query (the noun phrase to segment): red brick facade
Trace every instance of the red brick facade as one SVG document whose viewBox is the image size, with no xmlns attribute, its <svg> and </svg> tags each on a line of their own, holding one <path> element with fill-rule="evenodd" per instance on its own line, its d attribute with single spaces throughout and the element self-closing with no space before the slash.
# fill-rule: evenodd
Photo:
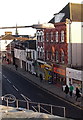
<svg viewBox="0 0 83 120">
<path fill-rule="evenodd" d="M 44 46 L 45 50 L 45 58 L 46 62 L 47 60 L 51 61 L 55 61 L 56 63 L 56 51 L 58 51 L 58 62 L 60 65 L 61 61 L 61 52 L 64 51 L 64 64 L 67 64 L 68 62 L 67 47 L 66 31 L 66 24 L 64 23 L 57 23 L 59 24 L 55 24 L 55 28 L 51 29 L 45 29 L 44 34 L 44 41 L 45 39 L 44 43 L 45 47 Z M 64 42 L 61 42 L 61 31 L 64 31 Z M 56 43 L 56 32 L 58 32 L 58 40 Z M 47 40 L 46 36 L 47 38 L 47 33 L 48 35 L 48 40 Z M 52 37 L 51 35 L 52 33 Z M 47 54 L 48 51 L 48 55 Z M 48 58 L 46 57 L 48 56 Z"/>
</svg>

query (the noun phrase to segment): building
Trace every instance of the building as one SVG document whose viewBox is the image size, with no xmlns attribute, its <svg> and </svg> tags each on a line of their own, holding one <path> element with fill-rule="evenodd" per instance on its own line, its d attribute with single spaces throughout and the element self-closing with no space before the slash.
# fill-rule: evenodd
<svg viewBox="0 0 83 120">
<path fill-rule="evenodd" d="M 6 45 L 4 45 L 5 47 L 5 54 L 6 58 L 9 62 L 10 63 L 15 64 L 14 55 L 14 50 L 15 44 L 18 44 L 20 40 L 21 41 L 24 41 L 29 39 L 29 36 L 27 35 L 15 35 L 9 34 L 9 31 L 7 35 L 6 33 L 2 38 L 3 39 L 1 40 L 6 42 Z"/>
<path fill-rule="evenodd" d="M 53 15 L 55 16 L 48 22 L 54 24 L 55 28 L 50 29 L 48 28 L 45 29 L 44 34 L 44 45 L 45 57 L 45 61 L 52 66 L 53 66 L 53 74 L 54 82 L 60 85 L 66 84 L 67 83 L 66 78 L 66 69 L 67 67 L 77 69 L 79 70 L 82 69 L 83 66 L 82 61 L 82 47 L 83 45 L 81 37 L 81 33 L 83 32 L 82 27 L 82 23 L 83 21 L 81 17 L 81 9 L 82 5 L 81 4 L 69 3 L 58 13 Z"/>
<path fill-rule="evenodd" d="M 23 68 L 23 69 L 32 73 L 36 72 L 35 71 L 34 64 L 33 64 L 36 59 L 36 40 L 28 40 L 24 41 L 18 41 L 18 42 L 15 46 L 14 50 L 15 64 L 19 65 L 18 66 L 18 67 Z"/>
</svg>

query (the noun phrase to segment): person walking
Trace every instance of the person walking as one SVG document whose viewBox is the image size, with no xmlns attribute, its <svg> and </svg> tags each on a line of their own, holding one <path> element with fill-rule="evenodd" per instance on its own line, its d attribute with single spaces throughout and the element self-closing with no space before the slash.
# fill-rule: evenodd
<svg viewBox="0 0 83 120">
<path fill-rule="evenodd" d="M 69 87 L 70 93 L 70 97 L 72 97 L 72 95 L 74 88 L 72 84 L 70 84 L 70 89 Z"/>
<path fill-rule="evenodd" d="M 69 92 L 69 88 L 68 85 L 66 85 L 65 89 L 66 99 L 67 97 Z"/>
<path fill-rule="evenodd" d="M 40 82 L 42 82 L 43 78 L 42 74 L 40 74 Z"/>
<path fill-rule="evenodd" d="M 16 63 L 15 66 L 15 67 L 17 71 L 18 66 Z"/>
<path fill-rule="evenodd" d="M 78 98 L 81 97 L 80 93 L 80 89 L 79 91 L 78 87 L 76 87 L 76 102 Z"/>
</svg>

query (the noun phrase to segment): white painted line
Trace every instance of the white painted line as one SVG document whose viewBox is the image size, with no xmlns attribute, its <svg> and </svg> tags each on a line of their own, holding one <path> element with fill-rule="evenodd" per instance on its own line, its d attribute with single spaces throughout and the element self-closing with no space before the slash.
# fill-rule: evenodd
<svg viewBox="0 0 83 120">
<path fill-rule="evenodd" d="M 5 77 L 7 76 L 3 75 L 4 78 L 7 78 Z"/>
<path fill-rule="evenodd" d="M 12 82 L 8 79 L 6 80 L 10 83 Z"/>
<path fill-rule="evenodd" d="M 14 89 L 17 91 L 19 90 L 13 85 Z"/>
<path fill-rule="evenodd" d="M 22 94 L 19 94 L 27 101 L 31 101 L 32 100 Z"/>
<path fill-rule="evenodd" d="M 1 75 L 3 73 L 1 72 L 0 72 Z"/>
</svg>

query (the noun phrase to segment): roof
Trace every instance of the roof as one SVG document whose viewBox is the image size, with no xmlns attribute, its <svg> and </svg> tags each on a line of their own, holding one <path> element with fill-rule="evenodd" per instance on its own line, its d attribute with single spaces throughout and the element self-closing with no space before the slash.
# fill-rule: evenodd
<svg viewBox="0 0 83 120">
<path fill-rule="evenodd" d="M 55 16 L 47 23 L 53 23 L 53 24 L 57 22 L 65 22 L 67 18 L 68 19 L 71 19 L 69 20 L 74 21 L 83 22 L 83 18 L 82 14 L 83 4 L 73 3 L 68 3 L 59 13 L 53 15 Z"/>
<path fill-rule="evenodd" d="M 4 40 L 13 40 L 15 39 L 20 40 L 24 40 L 22 41 L 30 39 L 29 38 L 29 36 L 27 35 L 14 35 L 9 34 L 1 36 L 1 39 Z"/>
</svg>

